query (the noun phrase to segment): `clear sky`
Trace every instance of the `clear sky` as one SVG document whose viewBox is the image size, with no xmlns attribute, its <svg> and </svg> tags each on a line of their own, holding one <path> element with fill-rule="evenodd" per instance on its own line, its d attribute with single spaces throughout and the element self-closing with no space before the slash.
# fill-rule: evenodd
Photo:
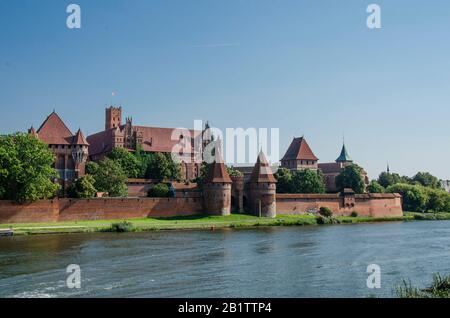
<svg viewBox="0 0 450 318">
<path fill-rule="evenodd" d="M 0 8 L 0 133 L 24 131 L 33 124 L 37 128 L 54 108 L 73 131 L 80 127 L 87 135 L 99 131 L 104 127 L 104 107 L 110 103 L 123 105 L 126 116 L 133 116 L 134 123 L 155 126 L 192 127 L 194 119 L 208 119 L 212 125 L 222 129 L 229 127 L 280 128 L 281 156 L 294 136 L 304 135 L 321 162 L 333 161 L 339 155 L 343 133 L 350 156 L 365 168 L 371 177 L 377 176 L 389 161 L 392 171 L 412 176 L 416 171 L 428 171 L 444 179 L 450 178 L 450 0 L 421 1 L 301 0 L 95 0 L 52 1 L 48 0 L 1 0 Z M 369 30 L 366 25 L 366 6 L 371 3 L 380 4 L 382 11 L 382 30 Z M 66 28 L 66 6 L 71 3 L 80 4 L 82 12 L 82 27 L 78 31 Z"/>
</svg>

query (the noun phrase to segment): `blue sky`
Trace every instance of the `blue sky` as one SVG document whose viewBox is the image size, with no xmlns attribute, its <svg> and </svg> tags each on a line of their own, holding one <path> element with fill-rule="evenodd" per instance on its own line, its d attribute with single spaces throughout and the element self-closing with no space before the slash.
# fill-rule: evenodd
<svg viewBox="0 0 450 318">
<path fill-rule="evenodd" d="M 445 0 L 423 1 L 390 1 L 210 0 L 74 0 L 70 1 L 2 0 L 0 8 L 0 133 L 23 131 L 31 125 L 37 127 L 54 108 L 74 131 L 80 127 L 87 135 L 101 130 L 104 124 L 104 108 L 108 103 L 121 104 L 136 124 L 175 127 L 192 127 L 194 119 L 207 119 L 217 128 L 235 127 L 280 128 L 281 156 L 294 136 L 304 135 L 321 162 L 333 161 L 338 156 L 344 133 L 349 154 L 374 177 L 384 170 L 388 160 L 392 170 L 409 176 L 418 171 L 428 171 L 441 178 L 450 179 L 450 128 L 450 2 Z M 66 6 L 71 3 L 80 4 L 82 12 L 82 29 L 70 31 L 66 26 Z M 382 11 L 382 30 L 371 30 L 366 27 L 366 6 L 371 3 L 380 4 Z"/>
</svg>

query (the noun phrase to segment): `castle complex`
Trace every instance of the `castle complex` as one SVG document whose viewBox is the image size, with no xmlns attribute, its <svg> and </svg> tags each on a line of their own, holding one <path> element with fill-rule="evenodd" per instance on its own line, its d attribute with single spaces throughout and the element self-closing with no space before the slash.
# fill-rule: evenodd
<svg viewBox="0 0 450 318">
<path fill-rule="evenodd" d="M 229 176 L 220 151 L 220 147 L 216 147 L 214 162 L 209 165 L 201 190 L 183 185 L 176 191 L 176 199 L 194 200 L 188 206 L 201 204 L 201 211 L 209 214 L 228 215 L 232 212 L 242 212 L 247 211 L 263 217 L 274 217 L 277 213 L 303 213 L 317 209 L 321 206 L 329 206 L 342 215 L 349 214 L 359 206 L 369 214 L 376 213 L 372 209 L 373 204 L 384 214 L 390 215 L 392 209 L 397 213 L 401 207 L 398 196 L 386 195 L 355 195 L 351 189 L 347 189 L 341 193 L 336 193 L 335 179 L 342 169 L 353 162 L 344 144 L 338 158 L 332 163 L 320 163 L 304 137 L 294 139 L 280 162 L 282 167 L 293 171 L 305 169 L 321 170 L 328 194 L 304 195 L 298 194 L 276 195 L 276 178 L 263 152 L 261 151 L 254 166 L 240 169 L 245 173 L 243 177 Z M 182 135 L 173 137 L 175 129 L 139 126 L 133 125 L 131 117 L 122 122 L 122 107 L 108 107 L 105 112 L 105 129 L 85 138 L 80 129 L 74 135 L 55 112 L 51 113 L 36 132 L 33 127 L 29 129 L 29 133 L 46 143 L 55 155 L 55 168 L 59 174 L 59 183 L 65 188 L 74 180 L 84 174 L 84 168 L 87 160 L 97 161 L 103 158 L 116 147 L 134 151 L 141 149 L 146 152 L 154 152 L 171 153 L 174 146 L 185 139 L 190 141 L 187 152 L 179 154 L 187 161 L 181 160 L 180 165 L 183 180 L 189 181 L 200 175 L 200 164 L 193 160 L 204 148 L 196 149 L 192 140 Z M 144 197 L 152 183 L 139 179 L 129 181 L 129 197 Z M 188 131 L 205 147 L 213 138 L 206 138 L 205 131 L 208 126 L 202 131 Z M 131 189 L 140 188 L 140 183 L 144 190 L 131 193 Z M 366 185 L 368 182 L 367 173 L 362 172 Z M 196 206 L 195 213 L 200 210 Z M 177 206 L 177 210 L 184 208 Z"/>
</svg>

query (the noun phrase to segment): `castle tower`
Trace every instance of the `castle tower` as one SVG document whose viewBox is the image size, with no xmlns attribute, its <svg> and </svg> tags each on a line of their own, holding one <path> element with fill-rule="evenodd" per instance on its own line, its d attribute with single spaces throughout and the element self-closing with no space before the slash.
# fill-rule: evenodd
<svg viewBox="0 0 450 318">
<path fill-rule="evenodd" d="M 81 177 L 85 175 L 85 166 L 88 156 L 88 149 L 89 145 L 80 129 L 79 129 L 73 137 L 71 145 L 72 145 L 72 158 L 74 163 L 75 173 L 75 178 Z"/>
<path fill-rule="evenodd" d="M 231 191 L 232 181 L 227 171 L 219 150 L 220 146 L 216 146 L 215 153 L 215 161 L 209 165 L 203 186 L 204 207 L 206 214 L 221 215 L 230 215 L 231 211 Z"/>
<path fill-rule="evenodd" d="M 117 107 L 110 106 L 110 107 L 105 109 L 105 130 L 108 130 L 112 128 L 116 128 L 121 126 L 122 111 L 122 107 Z"/>
<path fill-rule="evenodd" d="M 249 205 L 252 213 L 262 217 L 276 217 L 276 180 L 269 164 L 262 150 L 259 155 L 256 163 L 252 171 L 249 181 L 248 190 L 249 188 Z"/>
</svg>

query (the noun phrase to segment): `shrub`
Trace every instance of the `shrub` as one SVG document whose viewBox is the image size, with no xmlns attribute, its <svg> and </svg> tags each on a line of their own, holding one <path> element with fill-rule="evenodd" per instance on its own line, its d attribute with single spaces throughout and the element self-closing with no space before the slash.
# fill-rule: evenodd
<svg viewBox="0 0 450 318">
<path fill-rule="evenodd" d="M 319 212 L 318 212 L 321 216 L 326 217 L 331 217 L 332 215 L 332 211 L 327 207 L 320 207 Z"/>
<path fill-rule="evenodd" d="M 67 190 L 68 196 L 72 198 L 90 198 L 94 197 L 97 191 L 94 186 L 95 181 L 93 177 L 90 175 L 86 175 L 84 176 L 79 178 L 70 185 Z"/>
<path fill-rule="evenodd" d="M 162 183 L 158 183 L 150 189 L 149 189 L 148 193 L 148 197 L 162 198 L 169 197 L 170 191 L 170 190 L 167 184 Z"/>
<path fill-rule="evenodd" d="M 351 211 L 353 212 L 349 215 L 352 217 L 357 217 L 358 215 L 359 214 L 355 211 Z"/>
<path fill-rule="evenodd" d="M 113 232 L 123 233 L 124 232 L 134 232 L 136 229 L 134 225 L 130 222 L 124 221 L 123 222 L 111 224 L 110 231 Z"/>
</svg>

